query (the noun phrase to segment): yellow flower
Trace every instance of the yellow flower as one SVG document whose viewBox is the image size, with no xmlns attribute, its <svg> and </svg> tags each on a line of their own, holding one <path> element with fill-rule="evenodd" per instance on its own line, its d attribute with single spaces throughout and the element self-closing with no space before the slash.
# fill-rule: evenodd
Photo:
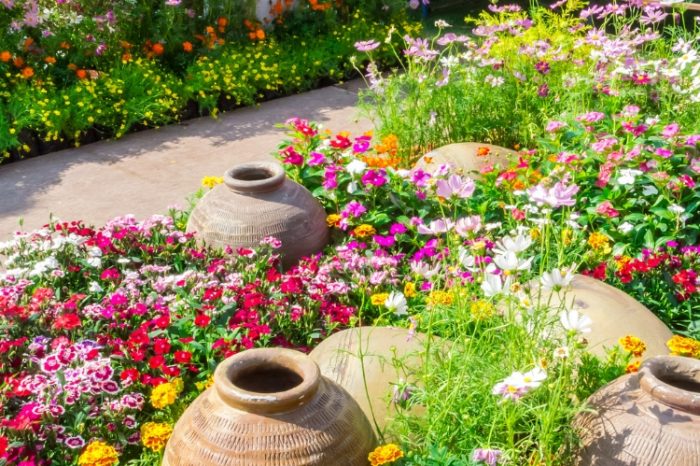
<svg viewBox="0 0 700 466">
<path fill-rule="evenodd" d="M 363 238 L 374 235 L 376 234 L 376 230 L 370 225 L 366 224 L 362 224 L 354 229 L 353 231 L 354 235 L 358 237 L 359 238 Z"/>
<path fill-rule="evenodd" d="M 666 344 L 673 355 L 700 358 L 700 341 L 691 338 L 678 335 L 674 335 Z"/>
<path fill-rule="evenodd" d="M 562 238 L 562 244 L 565 246 L 571 245 L 573 232 L 570 228 L 564 228 L 562 231 L 561 240 Z"/>
<path fill-rule="evenodd" d="M 495 311 L 495 307 L 492 303 L 483 300 L 479 300 L 472 303 L 470 307 L 470 311 L 473 318 L 478 321 L 485 320 L 490 318 L 494 315 Z"/>
<path fill-rule="evenodd" d="M 626 373 L 635 373 L 639 370 L 641 362 L 640 360 L 630 362 L 626 367 L 625 370 Z"/>
<path fill-rule="evenodd" d="M 195 385 L 196 387 L 200 392 L 205 390 L 209 388 L 213 385 L 213 376 L 210 376 L 206 381 L 200 382 L 196 382 Z"/>
<path fill-rule="evenodd" d="M 541 233 L 539 229 L 540 228 L 535 227 L 530 229 L 530 235 L 531 239 L 536 240 L 540 237 Z"/>
<path fill-rule="evenodd" d="M 400 448 L 394 444 L 386 444 L 376 448 L 367 456 L 372 466 L 379 466 L 391 463 L 403 457 L 404 455 Z"/>
<path fill-rule="evenodd" d="M 92 441 L 83 452 L 78 459 L 78 466 L 111 466 L 116 465 L 119 461 L 116 449 L 107 443 L 100 441 Z"/>
<path fill-rule="evenodd" d="M 404 294 L 406 298 L 411 298 L 416 296 L 416 287 L 415 283 L 411 282 L 407 282 L 404 287 L 403 294 Z"/>
<path fill-rule="evenodd" d="M 639 338 L 631 335 L 628 335 L 619 339 L 619 343 L 625 350 L 630 352 L 633 356 L 638 357 L 642 356 L 646 349 L 645 343 Z"/>
<path fill-rule="evenodd" d="M 338 214 L 329 214 L 326 219 L 326 224 L 327 222 L 328 227 L 337 227 L 339 224 L 340 219 L 341 221 L 341 216 Z"/>
<path fill-rule="evenodd" d="M 157 409 L 161 409 L 174 403 L 179 392 L 177 385 L 174 383 L 166 382 L 157 386 L 152 390 L 151 397 L 151 404 Z"/>
<path fill-rule="evenodd" d="M 161 423 L 147 422 L 141 426 L 141 439 L 144 446 L 155 452 L 161 451 L 165 446 L 172 433 L 172 427 L 166 423 Z"/>
<path fill-rule="evenodd" d="M 453 298 L 452 293 L 440 290 L 434 290 L 436 291 L 431 291 L 429 295 L 427 300 L 428 304 L 433 306 L 438 305 L 449 305 L 453 303 Z"/>
<path fill-rule="evenodd" d="M 201 185 L 206 188 L 212 189 L 217 185 L 223 183 L 223 179 L 222 177 L 210 176 L 205 176 L 201 181 Z"/>
<path fill-rule="evenodd" d="M 596 252 L 601 252 L 604 254 L 609 254 L 612 250 L 610 246 L 610 240 L 607 236 L 603 234 L 598 232 L 594 232 L 589 236 L 588 243 Z"/>
<path fill-rule="evenodd" d="M 385 301 L 388 299 L 389 295 L 388 293 L 377 293 L 372 295 L 370 299 L 372 304 L 376 306 L 380 306 L 384 305 Z"/>
</svg>

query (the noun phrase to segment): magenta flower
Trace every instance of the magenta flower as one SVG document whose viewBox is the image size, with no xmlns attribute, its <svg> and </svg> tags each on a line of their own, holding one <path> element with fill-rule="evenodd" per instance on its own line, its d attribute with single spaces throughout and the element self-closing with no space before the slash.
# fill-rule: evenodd
<svg viewBox="0 0 700 466">
<path fill-rule="evenodd" d="M 678 134 L 680 130 L 680 125 L 677 123 L 671 123 L 663 128 L 661 135 L 665 138 L 669 139 L 672 138 Z"/>
<path fill-rule="evenodd" d="M 402 234 L 407 232 L 407 230 L 406 226 L 401 223 L 394 223 L 390 228 L 389 232 L 392 235 Z"/>
<path fill-rule="evenodd" d="M 357 201 L 350 201 L 346 206 L 340 214 L 345 217 L 351 216 L 356 218 L 359 217 L 367 211 L 367 210 L 362 204 Z"/>
<path fill-rule="evenodd" d="M 288 146 L 288 147 L 282 150 L 280 154 L 284 156 L 283 163 L 293 165 L 298 165 L 296 166 L 302 165 L 304 161 L 304 157 L 295 150 L 292 146 Z"/>
<path fill-rule="evenodd" d="M 535 68 L 540 74 L 545 75 L 549 73 L 550 71 L 550 66 L 548 62 L 544 61 L 540 61 L 535 64 Z"/>
<path fill-rule="evenodd" d="M 353 145 L 353 153 L 357 154 L 366 152 L 369 148 L 371 140 L 371 137 L 367 136 L 361 136 L 355 139 L 355 143 Z"/>
<path fill-rule="evenodd" d="M 383 168 L 379 170 L 370 170 L 364 173 L 362 177 L 362 181 L 365 186 L 372 185 L 378 187 L 384 185 L 387 181 L 386 176 L 386 172 Z"/>
<path fill-rule="evenodd" d="M 326 158 L 324 154 L 317 152 L 313 151 L 315 152 L 311 152 L 309 158 L 308 162 L 307 162 L 309 166 L 315 166 L 320 165 L 326 162 Z"/>
<path fill-rule="evenodd" d="M 436 192 L 438 196 L 445 198 L 453 198 L 451 197 L 465 198 L 469 197 L 475 192 L 475 182 L 470 178 L 463 178 L 459 175 L 453 174 L 447 180 L 441 179 L 436 182 Z"/>
<path fill-rule="evenodd" d="M 380 43 L 374 40 L 369 40 L 367 41 L 361 41 L 355 42 L 354 46 L 355 46 L 356 50 L 360 51 L 361 52 L 368 52 L 374 50 L 380 46 Z"/>
<path fill-rule="evenodd" d="M 605 118 L 605 114 L 604 114 L 600 112 L 588 112 L 576 118 L 576 120 L 590 124 L 596 122 L 597 122 Z"/>
</svg>

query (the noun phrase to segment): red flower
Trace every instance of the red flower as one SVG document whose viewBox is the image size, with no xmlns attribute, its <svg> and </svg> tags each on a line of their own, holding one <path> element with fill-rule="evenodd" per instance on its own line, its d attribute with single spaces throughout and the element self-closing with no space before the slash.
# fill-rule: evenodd
<svg viewBox="0 0 700 466">
<path fill-rule="evenodd" d="M 63 330 L 61 329 L 70 330 L 81 326 L 81 321 L 78 315 L 73 313 L 70 313 L 61 315 L 54 320 L 53 327 L 56 330 Z"/>
<path fill-rule="evenodd" d="M 120 375 L 120 379 L 124 382 L 128 381 L 133 383 L 137 381 L 139 377 L 139 371 L 135 368 L 130 368 L 122 371 Z"/>
<path fill-rule="evenodd" d="M 155 355 L 157 356 L 152 356 L 148 361 L 149 367 L 152 369 L 156 369 L 164 365 L 165 361 L 165 358 L 161 355 Z"/>
<path fill-rule="evenodd" d="M 115 268 L 108 268 L 103 271 L 100 276 L 101 281 L 102 280 L 111 280 L 115 281 L 119 279 L 120 275 L 118 270 Z"/>
<path fill-rule="evenodd" d="M 6 437 L 2 436 L 0 436 L 0 457 L 1 457 L 6 453 L 8 445 L 8 440 Z"/>
<path fill-rule="evenodd" d="M 165 375 L 172 377 L 176 377 L 180 375 L 181 371 L 180 367 L 174 366 L 164 366 L 162 370 Z"/>
<path fill-rule="evenodd" d="M 176 362 L 182 364 L 186 364 L 190 362 L 192 358 L 192 353 L 188 351 L 183 350 L 179 350 L 174 353 L 174 358 Z"/>
<path fill-rule="evenodd" d="M 157 328 L 162 329 L 166 329 L 170 324 L 170 319 L 169 315 L 165 314 L 153 320 L 153 325 Z"/>
<path fill-rule="evenodd" d="M 171 345 L 167 339 L 163 338 L 159 338 L 154 340 L 153 347 L 154 352 L 158 355 L 166 354 L 170 352 Z"/>
<path fill-rule="evenodd" d="M 194 324 L 199 327 L 203 328 L 208 326 L 211 321 L 211 317 L 210 317 L 205 314 L 199 314 L 195 317 L 194 322 Z"/>
</svg>

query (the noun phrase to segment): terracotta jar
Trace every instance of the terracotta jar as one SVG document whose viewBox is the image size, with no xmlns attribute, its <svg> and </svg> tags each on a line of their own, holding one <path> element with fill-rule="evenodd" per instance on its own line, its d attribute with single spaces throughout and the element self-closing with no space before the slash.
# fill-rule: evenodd
<svg viewBox="0 0 700 466">
<path fill-rule="evenodd" d="M 390 327 L 359 327 L 341 331 L 332 335 L 319 344 L 309 355 L 318 364 L 324 376 L 342 386 L 357 402 L 375 429 L 383 429 L 396 411 L 396 406 L 393 402 L 393 396 L 401 397 L 404 393 L 402 385 L 417 383 L 417 375 L 423 360 L 422 356 L 425 351 L 425 336 L 421 334 L 411 335 L 407 329 Z M 432 344 L 441 345 L 443 340 L 434 339 Z"/>
<path fill-rule="evenodd" d="M 429 171 L 433 170 L 442 164 L 447 164 L 467 174 L 472 174 L 479 173 L 480 170 L 489 163 L 499 165 L 503 168 L 507 166 L 510 161 L 517 160 L 517 152 L 513 150 L 489 144 L 470 142 L 459 143 L 451 144 L 437 148 L 421 157 L 416 164 L 416 167 Z"/>
<path fill-rule="evenodd" d="M 318 367 L 307 355 L 294 350 L 278 348 L 248 350 L 228 358 L 217 367 L 214 376 L 214 384 L 196 399 L 177 422 L 165 450 L 163 465 L 176 466 L 298 466 L 327 465 L 366 466 L 368 453 L 375 447 L 376 440 L 368 421 L 355 401 L 339 386 L 321 375 Z"/>
<path fill-rule="evenodd" d="M 575 426 L 579 429 L 583 445 L 579 453 L 576 464 L 582 466 L 620 466 L 624 465 L 645 466 L 700 466 L 700 360 L 673 356 L 661 356 L 650 359 L 643 363 L 638 374 L 627 375 L 619 378 L 602 388 L 589 398 L 589 404 L 595 412 L 583 412 L 575 419 Z"/>
<path fill-rule="evenodd" d="M 256 247 L 266 236 L 274 236 L 282 242 L 281 252 L 284 267 L 288 267 L 296 263 L 301 257 L 320 252 L 328 242 L 329 235 L 324 209 L 306 188 L 288 179 L 281 165 L 274 162 L 255 162 L 236 165 L 225 173 L 224 183 L 215 187 L 200 200 L 189 217 L 187 232 L 193 232 L 208 245 L 216 247 Z"/>
<path fill-rule="evenodd" d="M 592 319 L 591 332 L 584 335 L 588 342 L 588 348 L 591 352 L 600 356 L 606 356 L 606 349 L 615 346 L 619 339 L 627 335 L 633 335 L 642 339 L 647 347 L 644 358 L 669 354 L 665 343 L 672 337 L 672 333 L 668 328 L 656 315 L 639 302 L 624 292 L 601 281 L 587 276 L 575 275 L 570 288 L 564 293 L 543 293 L 542 302 L 549 302 L 554 307 L 558 307 L 563 297 L 566 308 L 573 308 Z M 533 286 L 540 286 L 537 281 Z"/>
</svg>

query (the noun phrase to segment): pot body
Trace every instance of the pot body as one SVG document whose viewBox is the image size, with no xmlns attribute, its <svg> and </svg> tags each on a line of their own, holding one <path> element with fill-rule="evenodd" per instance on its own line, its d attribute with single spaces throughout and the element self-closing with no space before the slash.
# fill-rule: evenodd
<svg viewBox="0 0 700 466">
<path fill-rule="evenodd" d="M 577 416 L 574 423 L 580 433 L 582 444 L 576 464 L 580 466 L 659 466 L 663 465 L 684 466 L 696 466 L 700 464 L 700 360 L 670 356 L 651 358 L 643 364 L 640 373 L 623 376 L 607 385 L 591 396 L 588 403 L 594 412 L 583 412 Z"/>
<path fill-rule="evenodd" d="M 416 167 L 429 171 L 436 169 L 440 164 L 447 164 L 467 174 L 479 173 L 481 169 L 489 163 L 506 167 L 509 161 L 517 160 L 517 152 L 513 150 L 498 146 L 487 144 L 472 142 L 450 144 L 437 148 L 421 157 L 416 164 Z"/>
<path fill-rule="evenodd" d="M 286 178 L 281 165 L 270 162 L 258 162 L 235 166 L 226 173 L 223 184 L 217 185 L 198 202 L 188 221 L 187 232 L 194 232 L 205 244 L 215 247 L 256 247 L 264 237 L 272 236 L 282 241 L 281 252 L 283 265 L 287 268 L 297 263 L 300 258 L 320 252 L 328 242 L 329 234 L 324 209 L 306 188 Z"/>
<path fill-rule="evenodd" d="M 329 466 L 333 465 L 366 466 L 368 453 L 375 447 L 376 441 L 368 421 L 357 404 L 340 386 L 321 376 L 317 366 L 308 356 L 293 350 L 276 348 L 249 350 L 238 354 L 221 363 L 214 376 L 214 385 L 201 394 L 187 409 L 177 423 L 165 450 L 163 465 L 174 466 L 273 466 Z M 270 391 L 278 388 L 287 388 L 281 391 Z"/>
</svg>

